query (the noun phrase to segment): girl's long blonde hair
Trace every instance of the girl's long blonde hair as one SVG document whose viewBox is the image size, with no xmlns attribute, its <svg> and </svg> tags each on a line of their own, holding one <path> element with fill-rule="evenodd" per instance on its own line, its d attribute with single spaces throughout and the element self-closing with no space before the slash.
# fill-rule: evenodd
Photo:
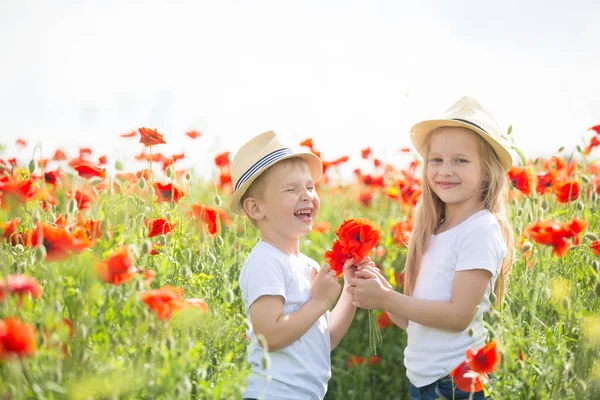
<svg viewBox="0 0 600 400">
<path fill-rule="evenodd" d="M 495 216 L 500 226 L 502 235 L 507 245 L 507 253 L 502 263 L 501 270 L 494 288 L 494 293 L 497 299 L 497 304 L 501 304 L 506 290 L 507 279 L 511 271 L 514 252 L 514 241 L 513 232 L 506 215 L 506 207 L 508 200 L 508 183 L 506 174 L 495 152 L 489 143 L 478 134 L 473 132 L 477 139 L 478 152 L 482 161 L 483 173 L 486 178 L 482 185 L 482 205 Z M 410 239 L 405 267 L 405 295 L 412 295 L 419 271 L 422 258 L 431 237 L 440 223 L 444 218 L 444 203 L 432 190 L 427 179 L 428 162 L 431 138 L 441 127 L 429 133 L 423 152 L 424 161 L 421 198 L 416 210 L 416 214 Z"/>
</svg>

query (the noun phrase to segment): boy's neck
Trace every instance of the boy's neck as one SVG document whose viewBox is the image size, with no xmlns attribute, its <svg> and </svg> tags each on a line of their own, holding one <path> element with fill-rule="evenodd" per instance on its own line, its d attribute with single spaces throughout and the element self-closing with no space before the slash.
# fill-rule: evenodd
<svg viewBox="0 0 600 400">
<path fill-rule="evenodd" d="M 282 252 L 288 255 L 293 255 L 298 256 L 299 252 L 299 238 L 294 239 L 290 239 L 276 235 L 270 235 L 266 233 L 261 233 L 261 240 L 273 246 Z"/>
</svg>

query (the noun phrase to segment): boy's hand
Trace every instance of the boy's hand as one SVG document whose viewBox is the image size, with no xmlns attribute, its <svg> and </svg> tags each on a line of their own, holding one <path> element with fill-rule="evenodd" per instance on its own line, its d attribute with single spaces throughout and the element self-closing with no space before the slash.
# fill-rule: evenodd
<svg viewBox="0 0 600 400">
<path fill-rule="evenodd" d="M 312 300 L 321 304 L 324 308 L 329 309 L 340 294 L 342 287 L 335 275 L 336 275 L 335 271 L 332 271 L 328 264 L 324 264 L 320 269 L 312 282 L 311 287 Z"/>
<path fill-rule="evenodd" d="M 357 266 L 354 265 L 352 257 L 344 263 L 343 270 L 344 284 L 348 284 L 351 279 L 355 277 L 355 273 L 358 271 Z M 358 265 L 360 265 L 360 263 L 364 260 L 361 260 Z"/>
</svg>

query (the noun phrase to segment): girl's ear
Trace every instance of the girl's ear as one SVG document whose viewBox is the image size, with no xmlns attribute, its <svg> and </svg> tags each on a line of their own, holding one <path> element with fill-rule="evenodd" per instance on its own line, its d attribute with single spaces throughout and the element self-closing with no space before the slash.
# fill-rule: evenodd
<svg viewBox="0 0 600 400">
<path fill-rule="evenodd" d="M 242 205 L 244 210 L 249 217 L 255 220 L 262 220 L 264 217 L 264 213 L 260 205 L 255 198 L 251 197 L 247 197 L 244 201 Z"/>
</svg>

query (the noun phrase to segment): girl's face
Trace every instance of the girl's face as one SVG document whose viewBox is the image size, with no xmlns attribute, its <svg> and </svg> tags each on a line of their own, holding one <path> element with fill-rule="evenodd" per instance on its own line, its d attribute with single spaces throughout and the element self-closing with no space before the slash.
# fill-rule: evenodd
<svg viewBox="0 0 600 400">
<path fill-rule="evenodd" d="M 476 211 L 480 209 L 482 200 L 482 184 L 484 176 L 476 134 L 468 129 L 456 127 L 443 127 L 434 132 L 431 138 L 429 156 L 427 161 L 427 180 L 434 193 L 446 204 L 446 208 L 470 210 Z"/>
</svg>

